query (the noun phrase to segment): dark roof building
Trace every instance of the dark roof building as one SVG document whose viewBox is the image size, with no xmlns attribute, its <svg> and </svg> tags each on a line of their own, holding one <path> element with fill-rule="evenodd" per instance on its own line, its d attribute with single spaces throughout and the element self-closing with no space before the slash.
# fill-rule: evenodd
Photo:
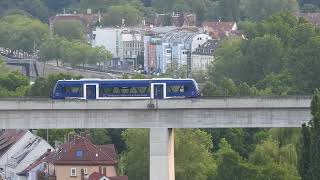
<svg viewBox="0 0 320 180">
<path fill-rule="evenodd" d="M 295 14 L 299 17 L 302 17 L 309 21 L 311 23 L 318 27 L 320 27 L 320 13 L 299 13 Z"/>
<path fill-rule="evenodd" d="M 61 145 L 56 152 L 54 164 L 59 165 L 113 165 L 117 164 L 117 157 L 115 148 L 113 144 L 107 145 L 95 145 L 88 140 L 87 138 L 79 136 L 75 136 L 74 138 L 67 143 Z"/>
</svg>

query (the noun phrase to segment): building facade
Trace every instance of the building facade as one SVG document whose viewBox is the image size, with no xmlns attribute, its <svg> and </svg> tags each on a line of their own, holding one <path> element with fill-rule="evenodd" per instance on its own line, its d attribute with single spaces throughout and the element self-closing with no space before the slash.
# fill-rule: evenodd
<svg viewBox="0 0 320 180">
<path fill-rule="evenodd" d="M 21 180 L 26 179 L 16 174 L 23 170 L 35 161 L 44 153 L 49 149 L 53 149 L 53 147 L 49 145 L 46 141 L 39 137 L 26 130 L 5 130 L 0 137 L 0 144 L 2 144 L 0 147 L 0 169 L 1 175 L 3 179 L 12 180 Z"/>
<path fill-rule="evenodd" d="M 199 47 L 192 53 L 191 62 L 191 67 L 192 71 L 206 70 L 210 64 L 211 63 L 213 62 L 214 58 L 214 52 L 217 46 L 218 42 L 217 40 L 209 40 L 203 44 Z"/>
<path fill-rule="evenodd" d="M 164 73 L 170 68 L 177 68 L 177 66 L 187 66 L 191 71 L 191 54 L 195 49 L 199 47 L 211 38 L 211 37 L 207 35 L 200 32 L 195 32 L 175 31 L 167 33 L 162 37 L 160 42 L 156 46 L 157 71 Z"/>
</svg>

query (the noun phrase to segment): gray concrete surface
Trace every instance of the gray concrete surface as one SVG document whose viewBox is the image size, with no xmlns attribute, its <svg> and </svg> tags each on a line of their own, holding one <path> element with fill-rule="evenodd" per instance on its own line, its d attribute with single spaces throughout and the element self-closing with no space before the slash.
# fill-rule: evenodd
<svg viewBox="0 0 320 180">
<path fill-rule="evenodd" d="M 174 141 L 173 128 L 212 128 L 255 127 L 300 127 L 302 123 L 311 119 L 310 110 L 311 97 L 243 97 L 239 98 L 235 97 L 217 97 L 208 99 L 180 99 L 158 100 L 62 100 L 36 99 L 0 99 L 0 129 L 9 129 L 24 128 L 31 129 L 35 128 L 39 129 L 44 128 L 150 128 L 150 180 L 174 180 Z"/>
<path fill-rule="evenodd" d="M 311 97 L 247 97 L 238 98 L 234 97 L 220 97 L 222 98 L 198 99 L 180 99 L 158 100 L 71 100 L 28 99 L 0 99 L 0 128 L 10 129 L 11 128 L 115 128 L 220 128 L 243 127 L 300 127 L 302 123 L 311 119 L 310 110 Z"/>
<path fill-rule="evenodd" d="M 149 138 L 150 146 L 150 180 L 174 180 L 175 178 L 174 155 L 174 131 L 173 129 L 163 128 L 151 128 L 150 131 L 150 140 Z"/>
</svg>

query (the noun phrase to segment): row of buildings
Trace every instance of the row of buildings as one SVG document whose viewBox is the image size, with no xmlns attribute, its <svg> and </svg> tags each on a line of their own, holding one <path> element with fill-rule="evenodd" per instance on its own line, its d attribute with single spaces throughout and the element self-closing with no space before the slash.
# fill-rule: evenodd
<svg viewBox="0 0 320 180">
<path fill-rule="evenodd" d="M 117 155 L 114 145 L 96 145 L 91 142 L 89 135 L 82 136 L 78 135 L 74 135 L 68 139 L 69 140 L 55 149 L 49 145 L 46 141 L 27 130 L 0 130 L 0 180 L 39 180 L 43 179 L 56 180 L 128 180 L 128 176 L 118 176 L 116 169 L 116 166 L 118 162 Z"/>
<path fill-rule="evenodd" d="M 114 68 L 133 69 L 142 69 L 149 73 L 164 73 L 170 68 L 174 68 L 178 66 L 185 66 L 190 71 L 204 70 L 213 61 L 214 53 L 219 40 L 225 37 L 229 37 L 237 34 L 237 28 L 236 23 L 230 22 L 205 22 L 201 28 L 197 27 L 177 27 L 173 26 L 157 27 L 143 27 L 121 28 L 96 28 L 93 32 L 91 43 L 94 47 L 99 46 L 103 46 L 113 54 L 113 60 L 110 65 Z"/>
</svg>

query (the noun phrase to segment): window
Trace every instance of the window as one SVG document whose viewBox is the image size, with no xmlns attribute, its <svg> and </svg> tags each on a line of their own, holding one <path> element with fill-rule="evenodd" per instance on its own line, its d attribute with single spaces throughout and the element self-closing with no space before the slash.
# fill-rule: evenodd
<svg viewBox="0 0 320 180">
<path fill-rule="evenodd" d="M 76 168 L 71 168 L 70 175 L 71 176 L 76 176 Z"/>
<path fill-rule="evenodd" d="M 83 151 L 82 150 L 78 150 L 75 152 L 75 156 L 79 158 L 82 158 L 83 156 Z"/>
<path fill-rule="evenodd" d="M 84 168 L 83 171 L 86 176 L 88 173 L 88 169 L 86 168 Z"/>
</svg>

